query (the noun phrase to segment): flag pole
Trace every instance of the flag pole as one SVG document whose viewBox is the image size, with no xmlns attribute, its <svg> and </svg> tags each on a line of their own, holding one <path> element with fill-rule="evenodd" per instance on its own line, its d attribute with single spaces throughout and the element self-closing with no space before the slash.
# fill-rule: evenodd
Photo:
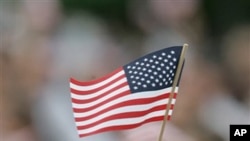
<svg viewBox="0 0 250 141">
<path fill-rule="evenodd" d="M 173 83 L 172 88 L 169 99 L 168 103 L 166 105 L 166 109 L 163 122 L 161 128 L 160 134 L 158 140 L 158 141 L 162 141 L 163 135 L 167 120 L 167 118 L 171 105 L 172 100 L 174 96 L 175 89 L 179 79 L 182 67 L 184 61 L 184 57 L 187 47 L 188 49 L 188 44 L 184 44 L 183 47 L 180 58 L 178 64 L 176 73 Z"/>
</svg>

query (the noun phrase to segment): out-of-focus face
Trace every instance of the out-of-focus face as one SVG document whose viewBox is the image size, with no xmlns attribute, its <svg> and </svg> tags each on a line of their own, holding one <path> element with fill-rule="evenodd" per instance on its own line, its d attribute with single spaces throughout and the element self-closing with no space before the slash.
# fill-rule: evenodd
<svg viewBox="0 0 250 141">
<path fill-rule="evenodd" d="M 22 7 L 26 18 L 30 24 L 33 28 L 33 29 L 41 31 L 48 31 L 52 29 L 58 21 L 59 17 L 60 17 L 59 10 L 59 2 L 56 0 L 43 0 L 45 1 L 37 0 L 32 1 L 30 0 L 24 0 L 23 5 L 23 7 Z"/>
<path fill-rule="evenodd" d="M 250 26 L 243 26 L 245 27 L 240 27 L 232 30 L 232 31 L 228 33 L 224 40 L 224 47 L 225 49 L 223 54 L 225 66 L 227 67 L 227 71 L 228 75 L 226 77 L 230 78 L 231 82 L 231 85 L 241 92 L 235 95 L 241 95 L 239 94 L 244 93 L 246 94 L 250 92 L 250 64 L 250 45 L 249 38 Z"/>
<path fill-rule="evenodd" d="M 198 7 L 198 1 L 196 0 L 149 0 L 150 7 L 157 18 L 159 20 L 165 23 L 166 22 L 173 22 L 175 23 L 184 19 L 191 17 L 196 11 Z"/>
<path fill-rule="evenodd" d="M 249 76 L 250 72 L 250 44 L 249 47 L 246 43 L 245 47 L 238 47 L 241 45 L 239 44 L 240 45 L 235 45 L 235 47 L 229 52 L 227 57 L 228 57 L 227 63 L 231 66 L 230 67 L 235 75 L 237 75 L 237 77 L 241 78 L 241 80 L 247 79 L 245 80 L 248 81 L 248 83 L 250 83 L 249 78 L 246 76 Z"/>
</svg>

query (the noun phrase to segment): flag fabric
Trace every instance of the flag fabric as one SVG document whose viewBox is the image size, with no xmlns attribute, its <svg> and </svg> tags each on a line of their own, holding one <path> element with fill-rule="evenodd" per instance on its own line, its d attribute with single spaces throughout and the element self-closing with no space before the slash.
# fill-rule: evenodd
<svg viewBox="0 0 250 141">
<path fill-rule="evenodd" d="M 135 128 L 149 122 L 164 120 L 166 105 L 169 99 L 181 52 L 183 47 L 181 46 L 174 46 L 157 51 L 144 56 L 128 64 L 101 78 L 87 82 L 81 82 L 71 78 L 70 81 L 70 86 L 73 110 L 75 121 L 79 136 L 82 137 L 98 133 L 109 131 L 129 129 Z M 170 110 L 167 114 L 169 120 L 173 112 L 173 108 L 175 103 L 178 90 L 178 84 L 177 84 L 171 104 Z"/>
</svg>

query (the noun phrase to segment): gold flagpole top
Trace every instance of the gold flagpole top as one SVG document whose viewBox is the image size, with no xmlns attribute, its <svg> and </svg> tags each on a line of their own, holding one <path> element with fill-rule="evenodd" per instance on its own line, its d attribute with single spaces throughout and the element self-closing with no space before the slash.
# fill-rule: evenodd
<svg viewBox="0 0 250 141">
<path fill-rule="evenodd" d="M 183 47 L 188 47 L 189 46 L 186 42 L 185 44 L 184 42 Z"/>
</svg>

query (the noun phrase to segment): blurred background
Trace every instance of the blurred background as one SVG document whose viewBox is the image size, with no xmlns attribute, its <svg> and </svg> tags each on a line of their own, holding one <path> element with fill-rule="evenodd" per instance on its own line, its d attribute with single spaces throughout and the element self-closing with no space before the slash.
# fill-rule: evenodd
<svg viewBox="0 0 250 141">
<path fill-rule="evenodd" d="M 90 80 L 100 77 L 129 62 L 147 53 L 163 48 L 188 43 L 189 47 L 186 56 L 186 64 L 182 76 L 178 98 L 171 121 L 167 123 L 163 141 L 229 141 L 229 124 L 250 124 L 250 0 L 244 0 L 151 0 L 0 0 L 0 125 L 0 141 L 7 141 L 139 141 L 152 141 L 158 139 L 161 122 L 150 123 L 138 128 L 131 130 L 102 133 L 84 138 L 78 138 L 72 111 L 69 88 L 69 78 L 73 77 L 79 80 Z"/>
</svg>

